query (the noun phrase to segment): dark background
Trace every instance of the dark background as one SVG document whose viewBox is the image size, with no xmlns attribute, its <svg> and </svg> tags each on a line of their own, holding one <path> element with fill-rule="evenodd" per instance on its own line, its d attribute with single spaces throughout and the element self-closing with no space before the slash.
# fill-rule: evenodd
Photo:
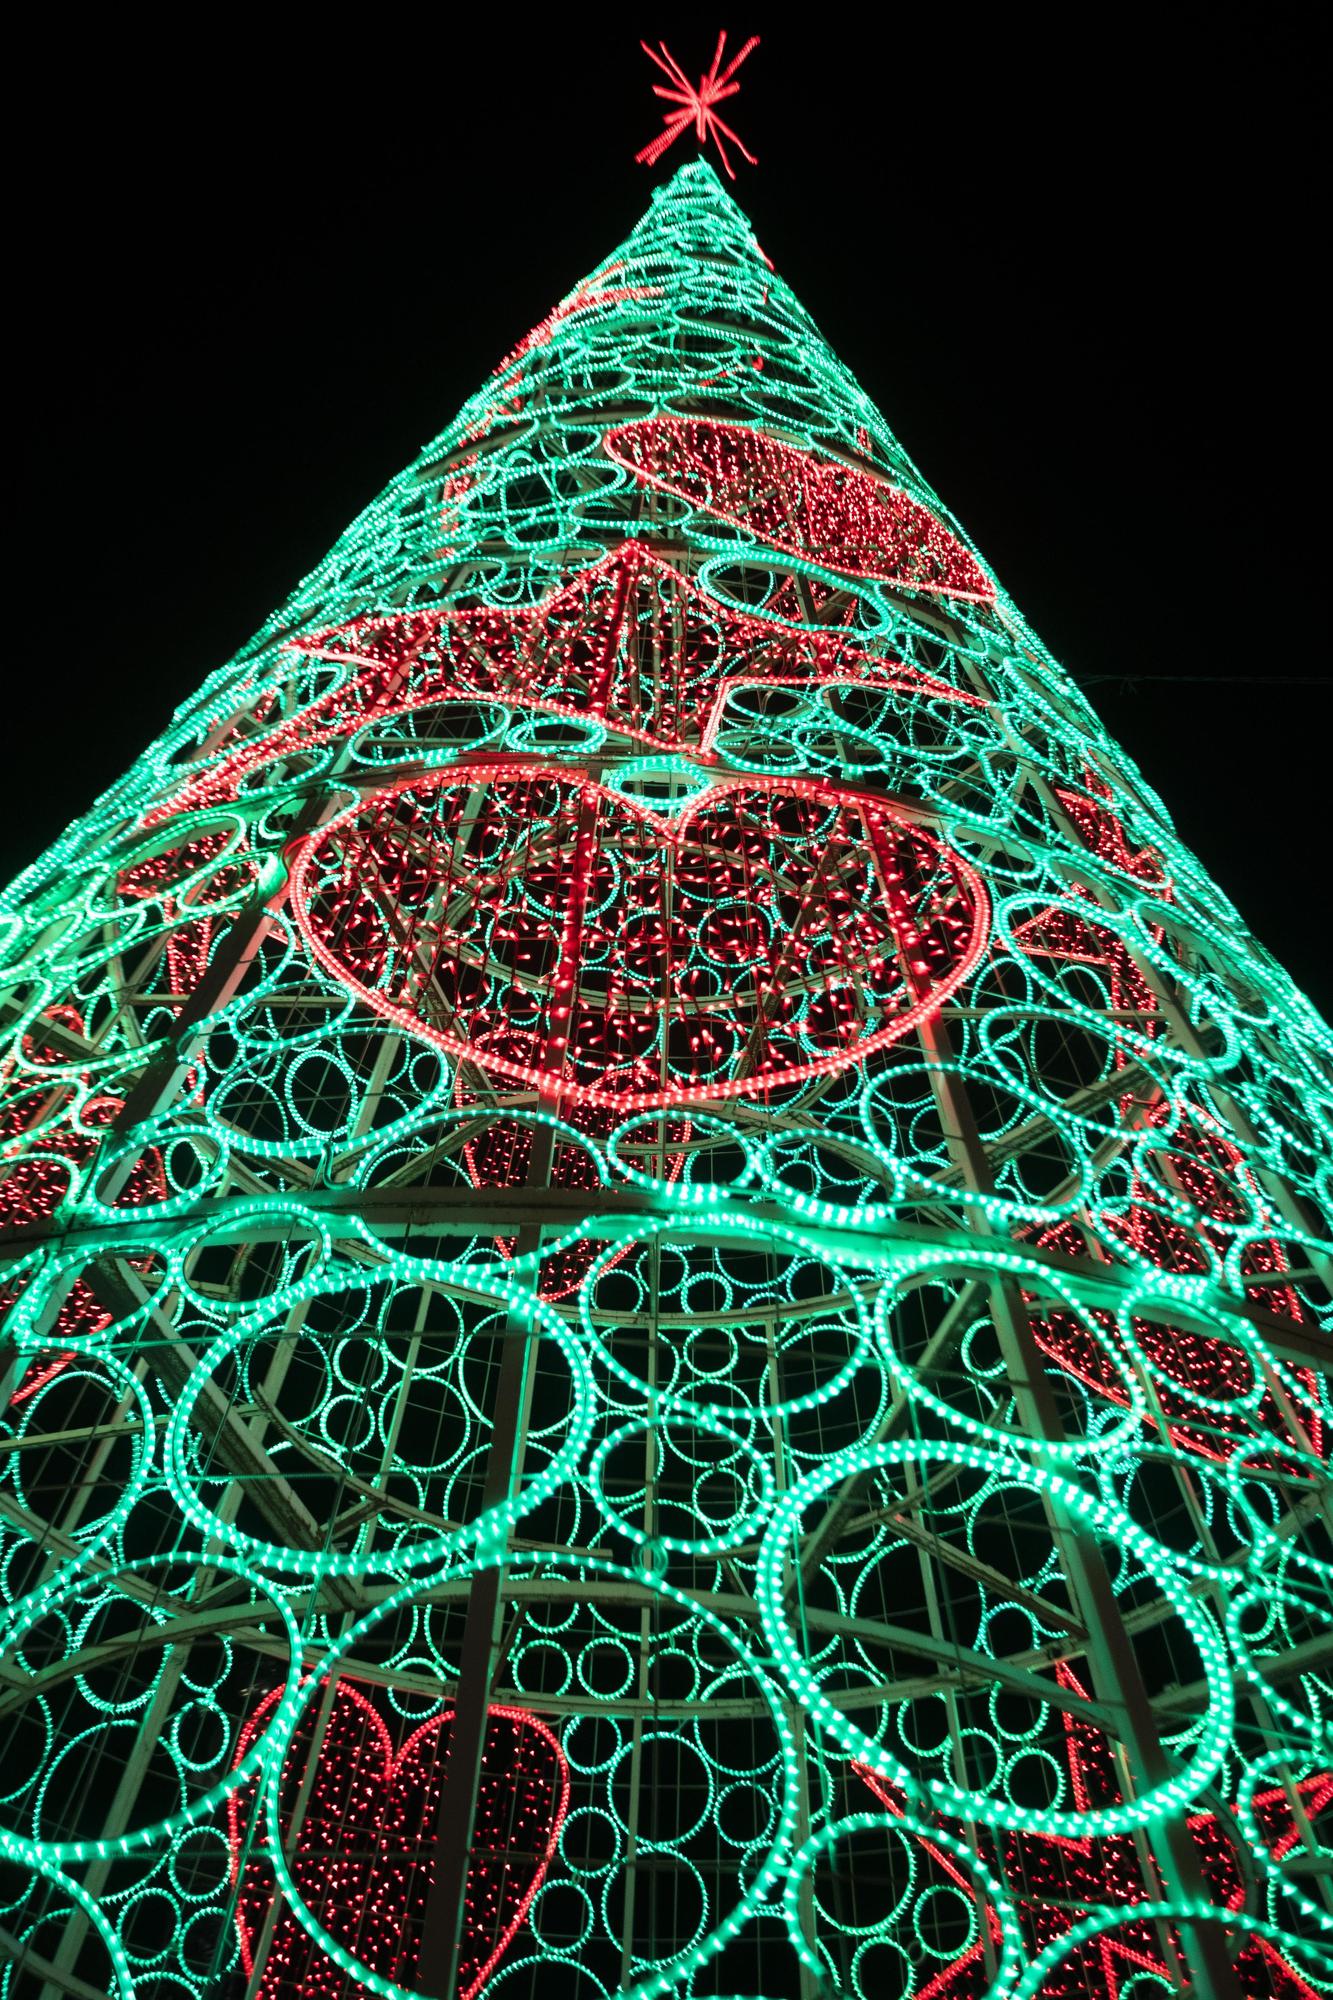
<svg viewBox="0 0 1333 2000">
<path fill-rule="evenodd" d="M 1218 8 L 880 11 L 876 27 L 837 7 L 730 17 L 734 41 L 761 32 L 731 115 L 761 166 L 740 168 L 739 194 L 767 251 L 1054 651 L 1080 680 L 1254 930 L 1326 1008 L 1333 994 L 1325 937 L 1328 684 L 1322 613 L 1323 320 L 1315 65 L 1297 9 L 1231 28 Z M 202 678 L 253 631 L 370 497 L 444 423 L 514 341 L 621 238 L 693 141 L 680 143 L 653 173 L 631 163 L 660 121 L 638 35 L 664 36 L 692 75 L 706 65 L 721 16 L 692 9 L 492 9 L 468 17 L 318 13 L 279 47 L 270 15 L 192 16 L 192 44 L 123 26 L 66 32 L 24 72 L 33 135 L 11 186 L 11 398 L 20 449 L 8 578 L 20 630 L 11 651 L 0 874 L 8 878 L 114 779 Z"/>
</svg>

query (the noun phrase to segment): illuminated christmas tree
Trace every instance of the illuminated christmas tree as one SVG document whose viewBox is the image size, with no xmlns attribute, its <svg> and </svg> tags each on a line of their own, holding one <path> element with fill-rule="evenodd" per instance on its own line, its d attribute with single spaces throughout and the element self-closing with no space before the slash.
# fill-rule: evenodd
<svg viewBox="0 0 1333 2000">
<path fill-rule="evenodd" d="M 1311 2000 L 1333 1979 L 1329 1137 L 1330 1035 L 1247 929 L 781 281 L 708 165 L 678 171 L 628 240 L 567 296 L 114 789 L 13 887 L 5 908 L 3 1585 L 1 1995 L 115 1994 L 157 2000 L 650 1994 L 1148 2000 L 1161 1993 Z"/>
</svg>

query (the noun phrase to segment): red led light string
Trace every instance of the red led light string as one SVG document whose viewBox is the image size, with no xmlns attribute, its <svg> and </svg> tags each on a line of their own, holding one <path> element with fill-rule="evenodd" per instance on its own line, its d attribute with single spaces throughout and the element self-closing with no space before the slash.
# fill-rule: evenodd
<svg viewBox="0 0 1333 2000">
<path fill-rule="evenodd" d="M 1158 1895 L 1158 1884 L 1147 1881 L 1140 1851 L 1131 1835 L 1078 1837 L 1042 1832 L 1009 1832 L 999 1837 L 1004 1876 L 1013 1895 L 1028 1954 L 1033 1957 L 1096 1909 L 1120 1903 L 1127 1910 Z M 1042 1988 L 1042 2000 L 1087 2000 L 1090 1993 L 1118 2000 L 1124 1983 L 1143 1973 L 1174 1982 L 1178 1969 L 1167 1965 L 1155 1925 L 1128 1915 L 1125 1925 L 1078 1948 Z M 1060 1716 L 1069 1793 L 1080 1812 L 1120 1802 L 1121 1795 L 1111 1742 L 1095 1724 L 1065 1710 Z M 1240 1910 L 1246 1902 L 1247 1878 L 1237 1854 L 1231 1816 L 1195 1812 L 1187 1818 L 1207 1886 L 1219 1909 Z M 1315 1990 L 1268 1939 L 1245 1938 L 1236 1957 L 1236 1971 L 1245 2000 L 1320 2000 Z M 1300 1841 L 1300 1831 L 1286 1790 L 1279 1784 L 1254 1795 L 1253 1809 L 1277 1862 Z M 981 1937 L 919 1989 L 919 2000 L 967 2000 L 984 1974 Z M 1295 1788 L 1309 1822 L 1333 1803 L 1332 1769 L 1301 1780 Z M 850 1768 L 893 1816 L 906 1810 L 897 1788 L 862 1764 Z M 971 1899 L 973 1886 L 947 1853 L 923 1836 L 920 1842 L 933 1863 Z M 1059 1686 L 1085 1701 L 1088 1693 L 1073 1668 L 1061 1661 L 1054 1670 Z M 992 1912 L 983 1913 L 992 1939 L 998 1941 L 1000 1927 Z M 943 1817 L 939 1827 L 958 1835 L 965 1830 Z M 982 1852 L 986 1856 L 998 1837 L 986 1834 Z"/>
<path fill-rule="evenodd" d="M 245 778 L 282 758 L 303 756 L 368 724 L 449 699 L 486 699 L 582 721 L 591 716 L 646 747 L 711 757 L 723 706 L 734 686 L 863 685 L 981 708 L 984 699 L 901 663 L 871 658 L 844 631 L 786 626 L 740 613 L 709 597 L 670 564 L 634 543 L 626 543 L 527 612 L 474 611 L 408 614 L 294 642 L 295 649 L 357 672 L 267 734 L 234 749 L 145 817 L 154 826 L 174 813 L 233 800 Z M 648 598 L 654 619 L 662 619 L 668 600 L 682 608 L 680 648 L 667 619 L 654 658 L 669 663 L 648 675 L 631 639 L 643 612 L 634 609 L 636 596 Z M 595 673 L 577 663 L 592 653 L 600 663 Z"/>
<path fill-rule="evenodd" d="M 633 801 L 552 770 L 494 762 L 401 781 L 331 823 L 293 856 L 292 912 L 314 955 L 379 1013 L 437 1041 L 448 1052 L 545 1095 L 623 1110 L 757 1093 L 849 1063 L 907 1033 L 971 969 L 987 940 L 986 896 L 973 870 L 921 829 L 870 803 L 807 780 L 734 778 L 707 790 L 670 822 Z M 545 879 L 533 814 L 568 825 L 577 795 L 599 798 L 599 818 L 573 840 L 575 866 L 570 907 L 584 910 L 600 841 L 615 843 L 626 882 L 656 883 L 662 848 L 674 849 L 679 880 L 701 895 L 698 922 L 730 881 L 755 910 L 770 905 L 779 867 L 791 874 L 809 821 L 803 802 L 834 818 L 826 849 L 855 855 L 869 825 L 886 828 L 906 859 L 894 866 L 926 904 L 914 948 L 928 984 L 905 1005 L 881 990 L 888 962 L 873 933 L 873 905 L 856 902 L 834 878 L 820 888 L 824 854 L 798 864 L 805 881 L 802 926 L 817 919 L 828 944 L 819 962 L 831 1026 L 809 1054 L 798 1046 L 796 1007 L 804 979 L 795 970 L 790 940 L 773 946 L 763 991 L 753 983 L 693 1009 L 709 1042 L 693 1049 L 689 1073 L 649 1084 L 644 1068 L 648 1043 L 689 1005 L 695 974 L 675 936 L 686 916 L 676 914 L 671 935 L 647 918 L 609 926 L 593 919 L 609 982 L 599 1003 L 584 994 L 549 920 L 524 916 L 513 895 Z M 454 881 L 455 929 L 432 936 L 431 982 L 452 1018 L 446 1026 L 385 973 L 404 940 L 386 928 L 366 885 L 381 877 L 392 894 L 403 870 L 401 853 L 386 861 L 384 829 L 391 809 L 409 810 L 437 854 L 439 813 L 454 814 L 460 788 L 488 786 L 487 839 L 498 857 Z M 558 1076 L 536 1046 L 524 1056 L 498 1024 L 491 982 L 502 974 L 484 940 L 502 906 L 516 912 L 495 935 L 520 991 L 542 995 L 541 1034 L 569 1050 L 571 1068 Z M 845 983 L 823 969 L 841 956 L 843 971 L 853 955 L 882 1015 L 855 1041 Z M 751 1072 L 738 1074 L 719 1041 L 759 1028 Z M 650 970 L 652 992 L 637 1008 L 612 996 L 637 993 Z M 722 953 L 740 968 L 739 942 L 716 932 Z M 542 973 L 533 956 L 540 945 L 563 969 Z M 790 993 L 774 985 L 785 965 L 793 968 Z M 315 886 L 336 861 L 337 888 Z M 516 844 L 512 823 L 515 810 L 529 825 Z M 765 880 L 752 872 L 762 854 Z"/>
<path fill-rule="evenodd" d="M 1220 1398 L 1244 1399 L 1253 1383 L 1254 1362 L 1242 1349 L 1219 1338 L 1177 1325 L 1160 1325 L 1134 1317 L 1133 1335 L 1155 1368 L 1154 1392 L 1173 1444 L 1222 1463 L 1238 1449 L 1263 1442 L 1325 1457 L 1329 1445 L 1314 1371 L 1293 1369 L 1291 1395 L 1301 1397 L 1298 1434 L 1269 1386 L 1248 1411 L 1227 1412 L 1206 1407 Z M 1258 1199 L 1258 1183 L 1240 1151 L 1217 1121 L 1172 1102 L 1159 1101 L 1145 1113 L 1143 1129 L 1161 1129 L 1177 1165 L 1171 1176 L 1180 1192 L 1191 1192 L 1190 1155 L 1198 1162 L 1192 1188 L 1198 1211 L 1190 1229 L 1152 1204 L 1155 1191 L 1138 1174 L 1131 1179 L 1128 1208 L 1098 1214 L 1103 1255 L 1108 1255 L 1107 1239 L 1120 1241 L 1137 1256 L 1172 1274 L 1195 1275 L 1206 1269 L 1203 1246 L 1210 1243 L 1220 1260 L 1229 1246 L 1229 1233 L 1217 1224 L 1244 1219 L 1234 1190 L 1246 1189 Z M 1100 1340 L 1071 1314 L 1044 1310 L 1031 1316 L 1038 1343 L 1067 1371 L 1121 1407 L 1127 1396 L 1108 1352 L 1120 1347 L 1112 1315 L 1091 1308 L 1087 1318 L 1100 1330 Z M 1078 1224 L 1066 1221 L 1041 1233 L 1039 1243 L 1081 1258 L 1087 1250 Z M 1245 1265 L 1265 1264 L 1276 1274 L 1286 1267 L 1281 1245 L 1271 1237 L 1249 1245 Z M 1309 1322 L 1293 1290 L 1287 1288 L 1288 1316 L 1299 1326 Z M 1280 1454 L 1259 1464 L 1285 1462 Z"/>
<path fill-rule="evenodd" d="M 664 289 L 660 284 L 608 286 L 601 281 L 625 267 L 617 260 L 603 267 L 599 276 L 584 281 L 513 347 L 495 370 L 491 395 L 497 399 L 509 396 L 508 402 L 495 401 L 483 416 L 468 429 L 465 441 L 477 443 L 485 439 L 503 417 L 520 415 L 525 407 L 524 398 L 515 392 L 524 381 L 526 357 L 549 344 L 560 327 L 568 320 L 627 304 L 662 298 Z M 464 488 L 454 488 L 447 497 L 452 501 Z M 447 556 L 456 552 L 448 545 L 439 552 Z"/>
<path fill-rule="evenodd" d="M 3 938 L 18 968 L 0 1083 L 0 1220 L 23 1362 L 6 1474 L 12 1610 L 44 1621 L 30 1763 L 0 1834 L 43 1894 L 53 1855 L 87 1897 L 56 1946 L 55 1978 L 88 1975 L 98 1927 L 123 1987 L 186 1975 L 199 1949 L 266 2000 L 330 2000 L 387 1981 L 482 1993 L 547 1985 L 785 1990 L 820 1962 L 865 2000 L 901 1971 L 922 2000 L 974 2000 L 1049 1949 L 1044 2000 L 1128 2000 L 1165 1982 L 1261 2000 L 1312 2000 L 1323 1897 L 1311 1821 L 1333 1805 L 1333 1774 L 1310 1760 L 1328 1680 L 1318 1650 L 1328 1398 L 1308 1358 L 1328 1317 L 1313 1244 L 1330 1137 L 1319 1025 L 1263 956 L 771 272 L 709 169 L 673 181 L 627 244 L 515 346 L 465 411 L 5 904 Z M 361 1618 L 377 1687 L 308 1682 L 282 1770 L 225 1794 L 279 1711 L 249 1683 L 258 1599 L 293 1612 L 319 1602 Z M 933 1790 L 978 1820 L 905 1828 L 909 1892 L 883 1920 L 883 1866 L 850 1885 L 826 1825 L 856 1744 L 902 1772 L 906 1793 L 859 1771 L 893 1819 Z M 937 1533 L 906 1554 L 856 1495 L 902 1398 L 949 1464 L 959 1563 Z M 141 1687 L 156 1766 L 142 1782 L 135 1700 L 76 1655 L 166 1614 L 184 1548 L 242 1583 Z M 875 1701 L 895 1674 L 865 1635 L 876 1600 L 996 1664 L 966 1698 Z M 722 44 L 697 89 L 663 48 L 665 132 L 730 144 L 717 110 L 736 84 Z M 552 1252 L 527 1201 L 479 1194 L 552 1185 L 577 1230 Z M 164 1276 L 151 1324 L 98 1275 L 108 1243 L 122 1271 Z M 139 1412 L 77 1426 L 95 1392 L 146 1370 Z M 166 1552 L 150 1603 L 113 1566 L 139 1548 Z M 826 1623 L 793 1615 L 790 1538 Z M 503 1688 L 568 1716 L 573 1780 L 559 1739 Z M 225 1813 L 233 1896 L 203 1878 Z M 31 1590 L 53 1547 L 72 1580 L 67 1598 Z M 486 1557 L 470 1583 L 455 1568 L 459 1517 Z M 763 1644 L 724 1586 L 733 1567 L 753 1596 Z M 504 1572 L 511 1532 L 534 1554 L 516 1589 Z M 664 1224 L 631 1236 L 617 1188 Z M 1068 1949 L 1089 1910 L 1120 1925 Z M 139 1115 L 160 1153 L 120 1145 Z"/>
<path fill-rule="evenodd" d="M 786 688 L 815 692 L 827 688 L 871 689 L 875 692 L 901 692 L 912 698 L 931 698 L 955 704 L 982 707 L 987 705 L 980 696 L 955 689 L 915 669 L 883 670 L 872 679 L 856 673 L 829 672 L 814 676 L 775 674 L 762 677 L 744 674 L 725 677 L 718 684 L 717 694 L 700 741 L 700 755 L 707 755 L 713 751 L 727 705 L 732 695 L 745 689 Z"/>
<path fill-rule="evenodd" d="M 615 428 L 604 439 L 606 453 L 642 480 L 739 529 L 771 549 L 821 564 L 851 577 L 976 602 L 991 602 L 995 590 L 969 552 L 919 501 L 870 472 L 841 461 L 823 459 L 756 430 L 709 419 L 658 417 Z"/>
<path fill-rule="evenodd" d="M 332 1935 L 381 1977 L 412 1983 L 425 1906 L 434 1878 L 433 1828 L 444 1764 L 438 1741 L 453 1719 L 449 1709 L 416 1726 L 398 1748 L 374 1702 L 346 1677 L 339 1680 L 290 1860 L 294 1882 Z M 547 1873 L 569 1805 L 571 1773 L 550 1725 L 524 1709 L 496 1703 L 488 1709 L 486 1749 L 464 1908 L 464 1942 L 459 1961 L 459 2000 L 476 2000 L 520 1931 Z M 284 1905 L 273 1928 L 256 1999 L 342 2000 L 347 1978 Z M 256 1804 L 255 1784 L 230 1795 L 227 1806 L 230 1878 L 236 1886 L 236 1924 L 245 1975 L 255 1974 L 255 1946 L 271 1913 L 275 1884 L 264 1860 L 246 1855 L 245 1833 Z M 314 1739 L 316 1704 L 310 1705 L 288 1755 L 286 1839 Z M 271 1715 L 279 1690 L 261 1700 L 238 1736 L 234 1763 L 239 1763 Z"/>
<path fill-rule="evenodd" d="M 1113 796 L 1110 786 L 1090 767 L 1084 766 L 1083 783 L 1091 798 L 1072 789 L 1056 787 L 1056 794 L 1084 844 L 1090 851 L 1122 872 L 1158 887 L 1169 897 L 1170 885 L 1163 858 L 1150 844 L 1136 850 L 1131 849 L 1123 824 L 1109 803 Z"/>
<path fill-rule="evenodd" d="M 88 1164 L 95 1156 L 102 1137 L 122 1107 L 120 1098 L 106 1097 L 86 1100 L 78 1110 L 79 1123 L 63 1122 L 42 1132 L 40 1154 L 14 1158 L 0 1180 L 0 1235 L 20 1231 L 50 1220 L 68 1193 L 72 1169 Z M 84 1340 L 111 1326 L 113 1317 L 86 1278 L 75 1277 L 49 1330 L 54 1348 L 64 1339 Z M 164 1199 L 167 1189 L 161 1151 L 148 1147 L 136 1161 L 116 1205 L 128 1209 Z M 23 1404 L 58 1375 L 77 1356 L 74 1350 L 31 1362 L 9 1396 L 10 1408 Z M 21 1103 L 0 1114 L 0 1122 L 10 1125 L 11 1146 L 18 1147 L 26 1130 Z M 16 1284 L 0 1288 L 0 1317 L 12 1308 L 28 1282 L 26 1276 Z M 133 1259 L 130 1267 L 141 1273 L 150 1267 L 143 1259 Z M 62 1009 L 64 1016 L 79 1020 L 73 1009 Z"/>
<path fill-rule="evenodd" d="M 721 65 L 725 52 L 726 34 L 719 35 L 711 67 L 693 87 L 663 41 L 654 49 L 646 41 L 639 44 L 668 80 L 667 85 L 653 85 L 654 94 L 674 107 L 664 114 L 664 130 L 635 155 L 636 164 L 655 165 L 665 151 L 693 125 L 701 145 L 712 138 L 729 179 L 736 177 L 726 148 L 729 141 L 750 164 L 758 165 L 736 133 L 718 114 L 716 107 L 737 94 L 741 87 L 734 79 L 736 72 L 759 43 L 760 37 L 751 35 L 723 72 Z"/>
</svg>

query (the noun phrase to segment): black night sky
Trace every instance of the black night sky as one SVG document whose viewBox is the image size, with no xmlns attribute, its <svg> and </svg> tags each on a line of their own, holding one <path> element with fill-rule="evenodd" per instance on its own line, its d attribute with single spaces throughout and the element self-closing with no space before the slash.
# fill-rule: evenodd
<svg viewBox="0 0 1333 2000">
<path fill-rule="evenodd" d="M 761 161 L 737 187 L 765 248 L 1050 645 L 1079 679 L 1252 927 L 1327 1009 L 1327 661 L 1317 597 L 1325 545 L 1314 497 L 1324 397 L 1316 157 L 1319 81 L 1297 10 L 1263 9 L 1233 29 L 1220 8 L 1172 9 L 883 9 L 863 28 L 852 10 L 476 9 L 464 29 L 449 14 L 309 15 L 302 40 L 279 46 L 271 14 L 188 16 L 193 47 L 115 15 L 40 52 L 25 74 L 43 137 L 11 190 L 10 404 L 19 433 L 17 546 L 10 540 L 10 600 L 17 608 L 0 869 L 7 878 L 113 779 L 205 675 L 251 633 L 363 504 L 444 423 L 517 338 L 624 235 L 686 146 L 651 174 L 631 160 L 659 123 L 639 36 L 664 36 L 691 73 L 706 65 L 718 25 L 761 34 L 733 120 Z"/>
</svg>

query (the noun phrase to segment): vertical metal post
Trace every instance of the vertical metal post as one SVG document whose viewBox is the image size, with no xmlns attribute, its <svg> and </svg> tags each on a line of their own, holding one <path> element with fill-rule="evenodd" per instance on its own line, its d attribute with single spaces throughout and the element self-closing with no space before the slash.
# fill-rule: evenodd
<svg viewBox="0 0 1333 2000">
<path fill-rule="evenodd" d="M 954 1781 L 960 1792 L 966 1792 L 970 1785 L 962 1743 L 957 1691 L 953 1686 L 944 1688 L 943 1695 L 950 1730 L 950 1752 Z M 926 1547 L 918 1543 L 917 1552 L 931 1634 L 942 1640 L 950 1640 L 955 1636 L 945 1630 L 932 1558 Z M 973 1892 L 987 1978 L 994 1982 L 998 1969 L 995 1942 L 986 1896 L 978 1882 Z M 919 1513 L 929 1499 L 912 1464 L 906 1463 L 902 1468 L 905 1492 L 910 1504 L 915 1504 Z M 968 1843 L 978 1861 L 982 1861 L 981 1846 L 975 1822 L 967 1821 L 964 1826 Z"/>
<path fill-rule="evenodd" d="M 435 1822 L 434 1879 L 426 1902 L 417 1972 L 418 1990 L 432 2000 L 455 2000 L 463 1931 L 467 1882 L 491 1689 L 499 1649 L 505 1568 L 499 1560 L 472 1579 L 460 1651 L 458 1683 Z M 503 1335 L 491 1442 L 484 1477 L 482 1504 L 487 1511 L 511 1498 L 520 1476 L 532 1390 L 536 1339 L 512 1314 Z M 541 1186 L 549 1179 L 553 1150 L 553 1128 L 542 1125 L 534 1137 L 528 1184 Z M 528 1227 L 516 1235 L 516 1254 L 525 1255 L 539 1247 L 541 1229 Z"/>
<path fill-rule="evenodd" d="M 636 1690 L 641 1706 L 632 1723 L 625 1870 L 625 1896 L 622 1926 L 620 1984 L 628 1987 L 632 1974 L 634 1922 L 638 1874 L 639 1814 L 641 1810 L 644 1714 L 650 1691 L 650 1654 L 653 1625 L 652 1606 L 646 1604 L 640 1614 L 640 1650 Z M 654 1413 L 658 1354 L 658 1319 L 660 1304 L 660 1240 L 654 1235 L 650 1250 L 650 1319 L 647 1376 L 651 1409 Z M 651 1538 L 656 1529 L 656 1429 L 650 1420 L 645 1441 L 645 1489 L 644 1532 Z"/>
<path fill-rule="evenodd" d="M 1124 1736 L 1135 1782 L 1150 1789 L 1172 1776 L 1139 1667 L 1100 1549 L 1068 1510 L 1047 1499 L 1046 1510 L 1061 1561 L 1088 1636 L 1087 1659 L 1096 1694 L 1123 1716 Z M 1033 1442 L 1063 1445 L 1068 1440 L 1048 1375 L 1017 1286 L 999 1278 L 990 1286 L 992 1317 L 1020 1418 Z M 969 1188 L 978 1194 L 994 1193 L 993 1179 L 971 1103 L 954 1058 L 947 1028 L 937 1010 L 924 1016 L 917 1029 L 948 1150 Z M 1196 1849 L 1184 1816 L 1175 1816 L 1152 1828 L 1153 1853 L 1170 1898 L 1198 1906 L 1210 1901 Z M 1214 1926 L 1181 1924 L 1184 1953 L 1198 2000 L 1242 2000 L 1224 1940 Z M 882 835 L 872 826 L 871 837 L 883 892 L 896 921 L 904 976 L 915 999 L 925 998 L 925 989 L 911 968 L 912 946 L 903 935 L 903 900 L 894 890 L 892 857 L 883 848 Z M 969 1224 L 984 1236 L 993 1233 L 983 1212 L 969 1208 Z"/>
<path fill-rule="evenodd" d="M 797 1821 L 794 1832 L 797 1845 L 803 1844 L 811 1832 L 809 1760 L 805 1711 L 797 1703 L 788 1703 L 787 1712 L 794 1736 L 798 1775 Z M 776 1492 L 779 1498 L 789 1489 L 789 1474 L 785 1419 L 777 1414 L 771 1424 Z M 770 1402 L 775 1408 L 782 1400 L 778 1363 L 776 1306 L 766 1317 L 767 1368 Z M 807 1940 L 814 1938 L 817 1930 L 813 1874 L 807 1869 L 799 1893 L 800 1920 Z M 800 2000 L 819 2000 L 820 1982 L 814 1970 L 802 1958 L 798 1973 Z M 791 1568 L 798 1609 L 804 1634 L 805 1590 L 799 1563 L 792 1562 Z"/>
</svg>

